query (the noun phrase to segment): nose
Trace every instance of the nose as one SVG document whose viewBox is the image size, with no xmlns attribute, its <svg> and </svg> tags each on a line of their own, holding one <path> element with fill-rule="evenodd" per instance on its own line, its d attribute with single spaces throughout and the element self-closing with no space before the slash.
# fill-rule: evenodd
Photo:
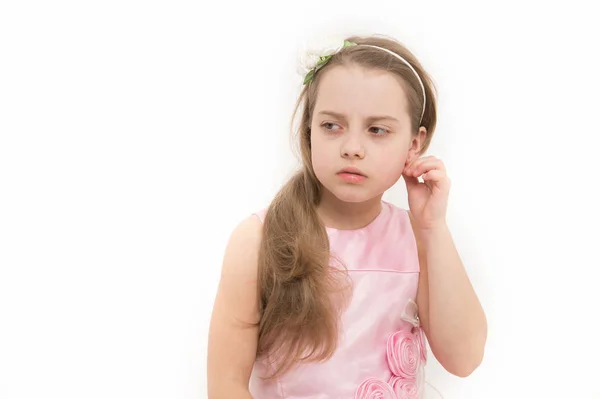
<svg viewBox="0 0 600 399">
<path fill-rule="evenodd" d="M 341 150 L 341 157 L 346 158 L 360 159 L 364 158 L 365 152 L 364 147 L 359 138 L 357 137 L 358 135 L 350 133 L 345 141 L 342 145 Z"/>
</svg>

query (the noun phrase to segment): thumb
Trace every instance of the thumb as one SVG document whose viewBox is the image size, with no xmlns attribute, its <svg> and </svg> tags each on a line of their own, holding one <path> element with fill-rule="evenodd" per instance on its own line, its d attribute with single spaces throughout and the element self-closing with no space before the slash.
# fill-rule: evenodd
<svg viewBox="0 0 600 399">
<path fill-rule="evenodd" d="M 419 184 L 418 178 L 411 176 L 405 175 L 407 174 L 402 174 L 403 177 L 406 184 L 407 190 L 409 190 Z"/>
</svg>

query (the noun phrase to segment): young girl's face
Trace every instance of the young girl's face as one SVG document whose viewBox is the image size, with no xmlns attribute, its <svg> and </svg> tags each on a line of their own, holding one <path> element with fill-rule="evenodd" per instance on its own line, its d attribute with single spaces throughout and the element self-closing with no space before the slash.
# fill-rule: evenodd
<svg viewBox="0 0 600 399">
<path fill-rule="evenodd" d="M 330 192 L 343 202 L 363 202 L 381 195 L 398 181 L 408 161 L 413 159 L 419 146 L 418 139 L 411 137 L 408 103 L 402 86 L 397 78 L 388 72 L 353 66 L 337 66 L 325 72 L 321 79 L 311 123 L 311 142 L 312 162 L 315 174 L 326 190 Z M 343 169 L 350 167 L 363 176 L 341 173 Z"/>
</svg>

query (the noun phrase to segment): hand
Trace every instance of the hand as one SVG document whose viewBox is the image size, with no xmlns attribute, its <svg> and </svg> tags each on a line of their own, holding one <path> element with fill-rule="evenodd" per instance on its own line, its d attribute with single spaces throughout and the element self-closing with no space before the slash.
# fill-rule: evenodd
<svg viewBox="0 0 600 399">
<path fill-rule="evenodd" d="M 446 223 L 446 215 L 449 192 L 451 184 L 442 161 L 432 156 L 418 158 L 406 165 L 402 175 L 405 181 L 407 187 L 409 207 L 414 218 L 420 228 L 426 230 L 431 229 Z M 417 180 L 420 175 L 425 182 L 422 183 Z"/>
</svg>

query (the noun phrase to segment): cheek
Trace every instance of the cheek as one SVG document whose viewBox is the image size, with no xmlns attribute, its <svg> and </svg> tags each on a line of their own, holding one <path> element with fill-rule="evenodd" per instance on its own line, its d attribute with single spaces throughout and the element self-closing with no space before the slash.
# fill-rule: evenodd
<svg viewBox="0 0 600 399">
<path fill-rule="evenodd" d="M 313 147 L 311 154 L 312 166 L 315 173 L 317 177 L 321 177 L 331 166 L 330 158 L 323 152 L 322 147 Z"/>
<path fill-rule="evenodd" d="M 398 149 L 391 151 L 385 151 L 375 158 L 376 167 L 379 172 L 382 179 L 387 182 L 393 181 L 394 182 L 399 179 L 403 172 L 406 165 L 407 155 L 403 149 Z"/>
<path fill-rule="evenodd" d="M 317 138 L 311 138 L 311 157 L 313 169 L 317 172 L 317 170 L 321 170 L 326 169 L 329 164 L 331 164 L 331 151 L 326 144 L 326 143 L 319 139 L 321 138 L 315 137 Z"/>
</svg>

